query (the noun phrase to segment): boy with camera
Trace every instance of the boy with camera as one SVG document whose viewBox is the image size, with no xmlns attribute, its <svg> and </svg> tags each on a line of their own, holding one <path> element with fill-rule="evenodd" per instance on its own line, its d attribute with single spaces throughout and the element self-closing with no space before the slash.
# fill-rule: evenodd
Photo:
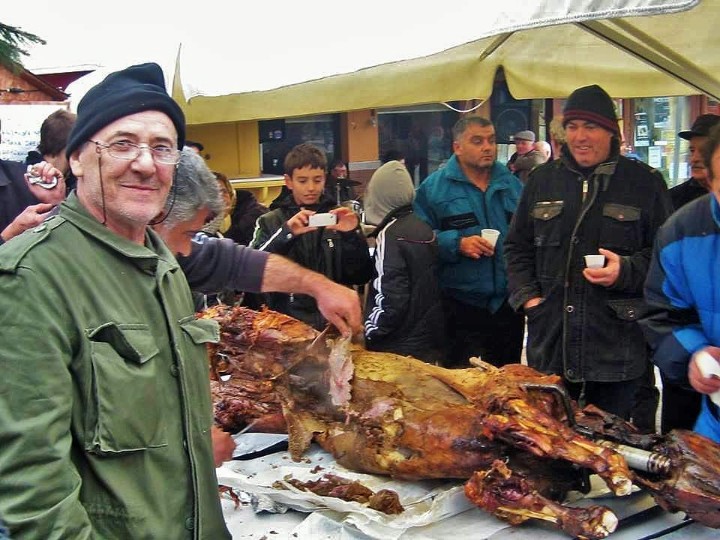
<svg viewBox="0 0 720 540">
<path fill-rule="evenodd" d="M 311 144 L 301 144 L 294 147 L 284 159 L 285 184 L 288 189 L 286 196 L 272 203 L 271 211 L 258 218 L 251 247 L 262 250 L 283 255 L 308 268 L 323 274 L 334 281 L 348 286 L 363 285 L 369 281 L 373 274 L 373 266 L 366 240 L 359 227 L 359 218 L 350 208 L 337 207 L 334 201 L 323 194 L 327 161 L 322 151 Z M 327 323 L 318 310 L 315 300 L 308 295 L 279 293 L 264 294 L 264 301 L 270 308 L 295 317 L 319 329 L 323 329 Z"/>
</svg>

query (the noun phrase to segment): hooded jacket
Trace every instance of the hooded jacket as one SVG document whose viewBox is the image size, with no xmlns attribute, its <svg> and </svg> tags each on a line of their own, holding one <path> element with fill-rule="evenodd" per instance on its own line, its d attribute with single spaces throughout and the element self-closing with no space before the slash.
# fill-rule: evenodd
<svg viewBox="0 0 720 540">
<path fill-rule="evenodd" d="M 519 311 L 530 298 L 539 297 L 544 300 L 539 305 L 526 310 L 528 329 L 527 357 L 529 365 L 543 372 L 560 374 L 570 381 L 616 382 L 637 378 L 645 372 L 648 360 L 647 347 L 637 320 L 644 308 L 643 287 L 657 230 L 672 211 L 665 182 L 660 173 L 643 163 L 620 156 L 617 142 L 608 160 L 589 171 L 582 171 L 564 145 L 560 159 L 540 166 L 531 173 L 505 244 L 508 267 L 511 306 Z M 614 286 L 606 287 L 591 284 L 582 276 L 585 254 L 597 254 L 599 248 L 609 249 L 621 256 L 620 274 Z"/>
<path fill-rule="evenodd" d="M 441 296 L 438 278 L 438 249 L 436 236 L 430 226 L 415 216 L 412 211 L 414 192 L 412 181 L 404 165 L 396 161 L 391 161 L 378 168 L 369 182 L 365 205 L 366 219 L 372 222 L 380 216 L 379 224 L 371 236 L 376 237 L 374 256 L 376 275 L 370 286 L 365 309 L 365 339 L 367 349 L 412 356 L 430 362 L 441 361 L 445 335 Z"/>
<path fill-rule="evenodd" d="M 0 247 L 0 370 L 5 375 L 0 381 L 0 513 L 14 538 L 35 539 L 229 539 L 219 503 L 210 434 L 212 418 L 206 346 L 220 337 L 215 322 L 195 319 L 188 284 L 172 253 L 152 230 L 147 230 L 144 246 L 115 235 L 87 213 L 73 193 L 57 214 Z"/>
<path fill-rule="evenodd" d="M 519 201 L 522 184 L 505 166 L 496 161 L 492 166 L 490 183 L 484 194 L 464 175 L 456 156 L 452 156 L 445 167 L 430 175 L 418 188 L 413 206 L 416 215 L 431 226 L 438 238 L 440 266 L 440 285 L 444 292 L 460 302 L 488 309 L 494 313 L 507 300 L 507 278 L 503 250 L 503 241 L 507 233 L 510 221 Z M 495 247 L 495 256 L 473 259 L 463 256 L 459 250 L 460 238 L 480 234 L 483 228 L 492 228 L 500 231 L 501 235 Z"/>
<path fill-rule="evenodd" d="M 320 273 L 338 283 L 349 286 L 366 284 L 373 276 L 372 262 L 366 240 L 359 228 L 349 232 L 343 232 L 322 228 L 297 236 L 293 235 L 286 222 L 301 209 L 295 202 L 290 191 L 287 196 L 274 202 L 275 209 L 259 217 L 257 222 L 251 247 L 261 250 L 282 255 L 305 267 Z M 317 329 L 323 329 L 327 322 L 320 313 L 314 298 L 304 294 L 268 293 L 264 297 L 268 306 L 272 309 L 288 314 L 305 322 Z M 318 205 L 304 207 L 319 212 L 326 212 L 336 207 L 334 201 L 323 196 Z"/>
</svg>

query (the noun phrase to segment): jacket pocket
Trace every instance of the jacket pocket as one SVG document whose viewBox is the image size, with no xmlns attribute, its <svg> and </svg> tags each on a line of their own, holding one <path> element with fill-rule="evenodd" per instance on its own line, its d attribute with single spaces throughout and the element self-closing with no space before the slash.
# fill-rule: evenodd
<svg viewBox="0 0 720 540">
<path fill-rule="evenodd" d="M 561 216 L 564 204 L 564 201 L 537 201 L 530 212 L 534 222 L 534 244 L 536 248 L 560 246 L 561 240 Z"/>
<path fill-rule="evenodd" d="M 603 206 L 603 220 L 600 241 L 601 247 L 618 250 L 623 254 L 628 254 L 633 253 L 640 249 L 642 245 L 641 217 L 642 213 L 640 208 L 616 203 L 608 203 Z"/>
<path fill-rule="evenodd" d="M 608 300 L 608 305 L 617 317 L 618 319 L 630 322 L 635 321 L 639 318 L 644 307 L 644 303 L 642 299 L 616 299 L 614 300 Z"/>
<path fill-rule="evenodd" d="M 180 325 L 182 329 L 191 339 L 195 344 L 200 345 L 211 343 L 218 343 L 220 339 L 220 330 L 217 321 L 210 319 L 198 319 L 193 316 L 180 320 Z"/>
<path fill-rule="evenodd" d="M 148 326 L 143 324 L 121 324 L 110 322 L 86 332 L 90 342 L 92 373 L 92 392 L 87 413 L 88 427 L 86 439 L 86 450 L 97 454 L 130 452 L 167 445 L 166 428 L 163 419 L 163 412 L 158 405 L 158 348 Z"/>
</svg>

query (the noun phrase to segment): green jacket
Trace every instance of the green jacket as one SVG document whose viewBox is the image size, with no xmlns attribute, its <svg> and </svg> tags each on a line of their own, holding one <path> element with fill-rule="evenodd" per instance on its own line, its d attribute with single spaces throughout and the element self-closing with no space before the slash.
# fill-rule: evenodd
<svg viewBox="0 0 720 540">
<path fill-rule="evenodd" d="M 15 539 L 229 539 L 219 502 L 209 431 L 212 421 L 205 343 L 217 340 L 218 330 L 213 322 L 195 320 L 189 288 L 176 260 L 156 234 L 149 230 L 143 247 L 112 234 L 85 211 L 73 193 L 63 205 L 58 215 L 0 247 L 0 466 L 0 513 Z"/>
</svg>

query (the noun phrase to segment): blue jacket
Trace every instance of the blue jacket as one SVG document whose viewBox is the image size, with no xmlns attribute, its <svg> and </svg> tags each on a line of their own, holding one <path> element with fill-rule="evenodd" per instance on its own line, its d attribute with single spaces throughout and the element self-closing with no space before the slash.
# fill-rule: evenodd
<svg viewBox="0 0 720 540">
<path fill-rule="evenodd" d="M 465 176 L 455 156 L 452 156 L 445 167 L 431 174 L 418 188 L 414 204 L 414 210 L 417 216 L 431 226 L 438 237 L 440 264 L 440 283 L 444 292 L 464 303 L 486 308 L 494 313 L 507 298 L 507 279 L 503 248 L 503 242 L 508 230 L 510 221 L 516 209 L 522 189 L 522 184 L 505 166 L 497 162 L 492 167 L 490 184 L 484 194 Z M 501 235 L 496 245 L 494 256 L 474 259 L 463 256 L 459 251 L 460 238 L 480 234 L 483 228 L 499 229 Z"/>
<path fill-rule="evenodd" d="M 672 215 L 658 232 L 653 257 L 645 286 L 645 295 L 649 308 L 640 323 L 653 350 L 653 361 L 671 382 L 688 385 L 688 364 L 692 354 L 709 345 L 720 346 L 720 285 L 717 278 L 720 267 L 717 262 L 720 251 L 720 207 L 714 195 L 708 194 L 685 205 Z M 717 417 L 717 407 L 708 402 L 711 407 L 703 407 L 698 423 L 715 425 L 716 434 L 720 428 L 720 422 Z M 717 434 L 713 438 L 720 443 Z"/>
</svg>

